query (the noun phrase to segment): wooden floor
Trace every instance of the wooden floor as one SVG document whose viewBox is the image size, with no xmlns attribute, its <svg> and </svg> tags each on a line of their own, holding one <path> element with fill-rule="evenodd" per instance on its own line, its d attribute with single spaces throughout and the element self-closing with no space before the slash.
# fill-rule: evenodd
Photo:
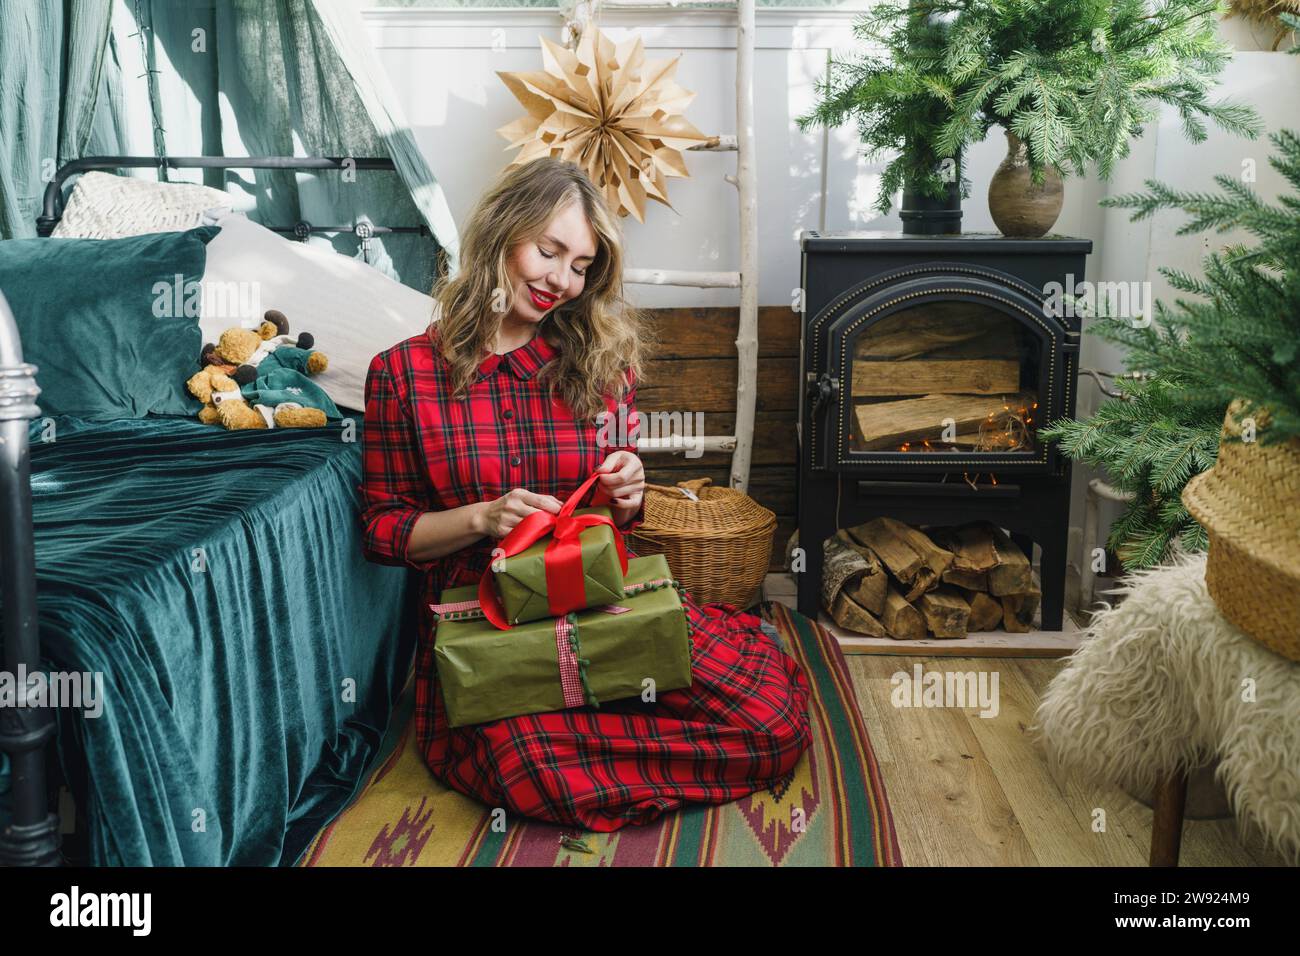
<svg viewBox="0 0 1300 956">
<path fill-rule="evenodd" d="M 1018 865 L 1075 866 L 1111 865 L 1146 866 L 1152 812 L 1121 791 L 1093 791 L 1072 781 L 1056 783 L 1027 731 L 1046 684 L 1065 664 L 1059 660 L 857 656 L 846 657 L 892 808 L 904 863 L 911 866 Z M 976 709 L 896 708 L 891 704 L 891 676 L 900 670 L 910 675 L 918 662 L 927 671 L 998 671 L 1000 711 L 996 717 L 982 718 Z M 1284 866 L 1283 860 L 1264 848 L 1259 836 L 1239 836 L 1234 820 L 1188 821 L 1184 827 L 1182 866 Z M 1097 809 L 1104 811 L 1105 832 L 1093 832 Z"/>
<path fill-rule="evenodd" d="M 1076 620 L 1062 635 L 1047 635 L 1066 647 L 1044 641 L 1041 647 L 1002 649 L 992 646 L 968 646 L 970 656 L 959 656 L 956 640 L 936 652 L 910 652 L 898 643 L 864 652 L 838 635 L 888 793 L 905 866 L 1045 865 L 1050 866 L 1147 866 L 1153 813 L 1120 789 L 1103 791 L 1052 778 L 1044 756 L 1028 731 L 1045 688 L 1083 636 Z M 976 709 L 893 707 L 891 676 L 901 671 L 911 676 L 917 663 L 927 672 L 998 672 L 1000 708 L 996 717 L 982 718 Z M 1181 855 L 1182 866 L 1285 866 L 1285 860 L 1267 848 L 1259 834 L 1240 834 L 1233 819 L 1186 820 Z M 763 583 L 762 596 L 795 607 L 795 587 L 790 574 L 770 573 Z M 1067 581 L 1067 607 L 1077 602 L 1077 581 Z M 1104 811 L 1104 830 L 1093 830 L 1098 810 Z"/>
</svg>

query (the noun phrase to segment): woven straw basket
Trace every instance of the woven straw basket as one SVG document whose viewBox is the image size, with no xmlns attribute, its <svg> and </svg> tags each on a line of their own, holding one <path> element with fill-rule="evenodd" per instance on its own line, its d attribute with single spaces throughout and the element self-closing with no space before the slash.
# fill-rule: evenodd
<svg viewBox="0 0 1300 956">
<path fill-rule="evenodd" d="M 1190 480 L 1181 497 L 1194 517 L 1207 529 L 1209 540 L 1206 581 L 1210 595 L 1226 618 L 1262 645 L 1292 661 L 1300 661 L 1300 439 L 1269 445 L 1242 441 L 1241 403 L 1234 402 L 1227 411 L 1216 466 Z M 1267 415 L 1256 411 L 1257 432 L 1267 426 Z"/>
<path fill-rule="evenodd" d="M 629 537 L 632 549 L 639 554 L 664 554 L 673 573 L 687 591 L 700 603 L 728 603 L 743 609 L 750 604 L 769 567 L 776 522 L 775 514 L 740 491 L 712 486 L 709 478 L 678 482 L 675 487 L 647 484 L 645 492 L 645 520 Z"/>
</svg>

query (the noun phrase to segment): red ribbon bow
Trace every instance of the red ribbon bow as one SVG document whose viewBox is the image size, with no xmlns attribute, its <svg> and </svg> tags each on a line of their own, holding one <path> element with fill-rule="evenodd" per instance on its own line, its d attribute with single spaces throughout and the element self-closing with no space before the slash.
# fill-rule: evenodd
<svg viewBox="0 0 1300 956">
<path fill-rule="evenodd" d="M 558 515 L 539 510 L 525 517 L 498 545 L 504 552 L 493 561 L 516 555 L 550 533 L 553 537 L 544 554 L 548 605 L 552 616 L 558 617 L 586 607 L 583 563 L 579 535 L 585 528 L 603 524 L 612 528 L 623 574 L 627 574 L 628 562 L 623 536 L 610 517 L 594 514 L 578 516 L 573 514 L 583 496 L 597 479 L 601 472 L 595 472 L 563 504 Z M 511 629 L 492 579 L 491 566 L 481 576 L 478 590 L 479 602 L 487 620 L 499 629 Z M 592 505 L 609 503 L 609 495 L 598 487 L 592 499 Z"/>
</svg>

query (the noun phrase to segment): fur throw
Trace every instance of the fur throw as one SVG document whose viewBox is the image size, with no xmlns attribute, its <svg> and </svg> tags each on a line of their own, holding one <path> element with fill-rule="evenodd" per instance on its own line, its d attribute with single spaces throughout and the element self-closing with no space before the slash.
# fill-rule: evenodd
<svg viewBox="0 0 1300 956">
<path fill-rule="evenodd" d="M 1278 851 L 1293 861 L 1300 860 L 1300 667 L 1256 643 L 1219 614 L 1204 584 L 1204 553 L 1177 557 L 1172 563 L 1129 575 L 1119 590 L 1125 601 L 1096 613 L 1081 645 L 1046 690 L 1033 729 L 1045 749 L 1053 771 L 1074 772 L 1096 784 L 1119 786 L 1131 792 L 1149 792 L 1158 780 L 1179 768 L 1190 769 L 1220 759 L 1219 775 L 1240 825 L 1256 825 Z"/>
</svg>

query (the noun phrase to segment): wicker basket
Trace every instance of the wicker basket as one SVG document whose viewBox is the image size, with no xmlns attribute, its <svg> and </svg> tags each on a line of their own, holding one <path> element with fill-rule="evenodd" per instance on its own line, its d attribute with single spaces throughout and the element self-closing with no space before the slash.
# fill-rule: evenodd
<svg viewBox="0 0 1300 956">
<path fill-rule="evenodd" d="M 776 524 L 776 515 L 739 490 L 711 486 L 710 478 L 678 482 L 675 487 L 647 484 L 645 492 L 645 522 L 628 535 L 631 549 L 639 554 L 664 554 L 675 577 L 699 603 L 727 603 L 743 609 L 751 604 L 769 567 Z"/>
<path fill-rule="evenodd" d="M 1300 438 L 1269 445 L 1242 442 L 1241 403 L 1233 403 L 1226 416 L 1216 465 L 1188 482 L 1181 497 L 1191 513 L 1208 530 L 1209 542 L 1206 577 L 1207 589 L 1224 616 L 1256 641 L 1289 660 L 1300 662 L 1300 545 Z M 1267 413 L 1257 413 L 1259 429 L 1266 427 Z"/>
</svg>

